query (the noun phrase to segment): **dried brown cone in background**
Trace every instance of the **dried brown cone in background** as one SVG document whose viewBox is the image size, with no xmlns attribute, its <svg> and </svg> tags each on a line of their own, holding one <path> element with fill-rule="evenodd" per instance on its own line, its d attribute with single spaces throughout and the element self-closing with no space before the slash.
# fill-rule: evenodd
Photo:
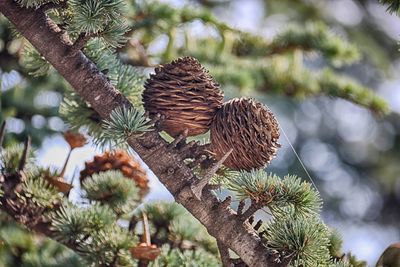
<svg viewBox="0 0 400 267">
<path fill-rule="evenodd" d="M 234 170 L 244 170 L 249 171 L 253 169 L 258 169 L 266 166 L 276 154 L 277 150 L 280 146 L 277 141 L 279 137 L 279 126 L 272 112 L 264 105 L 252 99 L 246 98 L 236 98 L 225 103 L 215 116 L 211 126 L 211 149 L 214 155 L 217 160 L 221 159 L 232 147 L 233 151 L 224 163 L 225 166 Z"/>
<path fill-rule="evenodd" d="M 53 171 L 49 168 L 45 169 L 42 169 L 41 171 L 41 175 L 47 182 L 53 186 L 60 192 L 66 194 L 68 194 L 73 187 L 72 184 L 65 181 L 64 177 L 60 176 L 57 171 Z"/>
<path fill-rule="evenodd" d="M 87 143 L 87 140 L 84 135 L 81 134 L 77 132 L 70 131 L 66 131 L 64 134 L 64 138 L 67 142 L 70 145 L 71 149 L 82 147 Z"/>
<path fill-rule="evenodd" d="M 93 161 L 85 163 L 85 169 L 82 170 L 80 174 L 80 179 L 81 183 L 88 177 L 96 173 L 111 170 L 120 170 L 124 176 L 135 181 L 140 190 L 141 197 L 143 197 L 148 193 L 149 189 L 149 180 L 146 173 L 140 165 L 140 163 L 126 152 L 122 150 L 117 150 L 115 151 L 107 151 L 101 155 L 96 155 L 93 160 Z"/>
<path fill-rule="evenodd" d="M 155 74 L 152 74 L 145 84 L 145 89 L 143 93 L 143 100 L 145 108 L 151 118 L 158 113 L 166 117 L 161 126 L 166 132 L 175 137 L 182 133 L 186 129 L 188 129 L 188 135 L 191 136 L 201 134 L 208 131 L 213 117 L 218 109 L 222 106 L 223 100 L 223 94 L 219 87 L 219 85 L 197 60 L 191 57 L 183 57 L 155 69 Z"/>
</svg>

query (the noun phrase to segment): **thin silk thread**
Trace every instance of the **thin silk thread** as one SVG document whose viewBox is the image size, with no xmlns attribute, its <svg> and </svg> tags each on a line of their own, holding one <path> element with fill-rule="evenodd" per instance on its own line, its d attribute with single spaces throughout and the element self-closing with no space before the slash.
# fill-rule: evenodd
<svg viewBox="0 0 400 267">
<path fill-rule="evenodd" d="M 300 163 L 303 169 L 311 182 L 317 191 L 319 192 L 319 191 L 316 185 L 311 177 L 311 176 L 307 170 L 301 159 L 293 146 L 285 132 L 284 129 L 278 121 L 278 124 L 280 128 L 281 129 L 284 136 L 290 146 L 296 157 Z"/>
</svg>

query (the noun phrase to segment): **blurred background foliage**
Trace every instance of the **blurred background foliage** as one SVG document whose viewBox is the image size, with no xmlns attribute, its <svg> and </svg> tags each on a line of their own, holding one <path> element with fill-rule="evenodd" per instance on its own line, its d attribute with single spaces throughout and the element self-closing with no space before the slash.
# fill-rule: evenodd
<svg viewBox="0 0 400 267">
<path fill-rule="evenodd" d="M 145 73 L 151 72 L 154 66 L 184 55 L 196 56 L 221 85 L 227 99 L 240 95 L 253 96 L 267 104 L 276 114 L 282 129 L 281 148 L 268 170 L 282 176 L 288 173 L 308 177 L 296 156 L 296 151 L 316 184 L 324 201 L 324 218 L 327 223 L 337 228 L 342 234 L 345 250 L 349 250 L 373 264 L 386 246 L 400 237 L 397 224 L 400 219 L 400 179 L 398 179 L 400 154 L 400 113 L 399 72 L 400 66 L 398 46 L 400 23 L 399 18 L 386 12 L 386 7 L 373 0 L 340 0 L 320 1 L 316 0 L 278 1 L 257 0 L 137 1 L 129 0 L 128 21 L 131 30 L 127 32 L 128 43 L 119 49 L 119 56 L 123 62 L 133 65 Z M 31 135 L 35 146 L 40 148 L 44 137 L 57 137 L 66 127 L 58 112 L 64 92 L 68 86 L 53 69 L 47 76 L 38 76 L 49 65 L 30 64 L 33 57 L 23 40 L 14 38 L 15 34 L 4 17 L 0 16 L 1 121 L 6 120 L 9 134 L 5 145 L 23 140 L 27 135 Z M 351 101 L 324 96 L 337 96 Z M 348 41 L 343 42 L 338 36 Z"/>
</svg>

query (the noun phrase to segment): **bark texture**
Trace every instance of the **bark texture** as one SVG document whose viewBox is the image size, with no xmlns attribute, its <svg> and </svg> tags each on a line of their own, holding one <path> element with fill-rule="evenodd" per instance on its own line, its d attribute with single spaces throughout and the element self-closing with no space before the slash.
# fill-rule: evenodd
<svg viewBox="0 0 400 267">
<path fill-rule="evenodd" d="M 184 164 L 183 159 L 194 156 L 199 147 L 192 143 L 181 142 L 179 146 L 171 146 L 159 136 L 157 130 L 144 134 L 140 139 L 130 139 L 129 144 L 139 155 L 166 187 L 183 206 L 196 217 L 221 244 L 237 253 L 248 266 L 256 267 L 287 266 L 281 262 L 278 254 L 264 246 L 257 234 L 248 222 L 244 222 L 234 211 L 218 200 L 208 185 L 203 189 L 201 200 L 197 199 L 190 186 L 198 179 L 188 166 Z M 105 76 L 97 68 L 81 51 L 76 51 L 66 32 L 64 32 L 40 10 L 20 8 L 13 0 L 0 0 L 0 10 L 15 26 L 22 34 L 55 68 L 71 85 L 82 98 L 86 101 L 99 113 L 102 118 L 107 118 L 112 110 L 121 106 L 131 106 L 130 102 L 112 86 Z"/>
</svg>

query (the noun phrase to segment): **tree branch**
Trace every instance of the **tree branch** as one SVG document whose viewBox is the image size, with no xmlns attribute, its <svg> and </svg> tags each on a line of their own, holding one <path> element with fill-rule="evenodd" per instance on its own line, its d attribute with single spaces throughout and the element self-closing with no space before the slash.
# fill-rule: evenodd
<svg viewBox="0 0 400 267">
<path fill-rule="evenodd" d="M 99 33 L 94 33 L 90 34 L 86 33 L 80 33 L 78 37 L 75 41 L 72 46 L 72 49 L 73 53 L 79 52 L 78 51 L 83 49 L 86 44 L 90 39 L 99 35 L 101 34 Z"/>
<path fill-rule="evenodd" d="M 241 211 L 240 215 L 238 212 L 238 215 L 242 221 L 245 221 L 251 217 L 255 212 L 262 208 L 262 205 L 259 203 L 252 200 L 250 205 L 246 211 L 242 213 Z"/>
<path fill-rule="evenodd" d="M 1 123 L 0 132 L 0 150 L 3 144 L 5 133 L 6 121 L 3 121 L 2 125 Z"/>
<path fill-rule="evenodd" d="M 217 242 L 218 247 L 220 254 L 221 259 L 223 266 L 224 267 L 232 267 L 232 264 L 229 253 L 229 249 L 224 245 L 220 242 Z"/>
<path fill-rule="evenodd" d="M 24 148 L 22 156 L 20 159 L 19 163 L 18 170 L 21 171 L 24 169 L 28 157 L 31 144 L 31 138 L 32 137 L 28 136 L 25 141 L 24 146 Z"/>
<path fill-rule="evenodd" d="M 43 11 L 47 11 L 52 9 L 56 9 L 60 8 L 63 9 L 67 8 L 67 0 L 65 0 L 58 3 L 52 2 L 50 2 L 45 4 L 40 7 L 41 10 Z"/>
<path fill-rule="evenodd" d="M 281 264 L 279 258 L 269 248 L 265 247 L 258 235 L 250 225 L 239 220 L 232 209 L 221 207 L 218 198 L 210 191 L 207 185 L 199 201 L 189 186 L 197 179 L 191 169 L 186 165 L 179 149 L 169 147 L 167 142 L 162 139 L 156 131 L 145 133 L 141 138 L 129 138 L 128 143 L 140 156 L 166 187 L 175 197 L 176 201 L 180 203 L 199 220 L 218 241 L 238 254 L 248 266 L 256 267 L 287 266 Z M 115 89 L 107 79 L 87 57 L 80 51 L 72 53 L 72 44 L 67 35 L 40 10 L 26 9 L 19 7 L 11 0 L 0 0 L 0 10 L 31 43 L 54 67 L 71 85 L 82 98 L 89 103 L 100 115 L 104 119 L 108 117 L 112 110 L 122 106 L 131 107 L 130 102 L 120 93 Z M 148 153 L 153 153 L 150 158 Z"/>
</svg>

